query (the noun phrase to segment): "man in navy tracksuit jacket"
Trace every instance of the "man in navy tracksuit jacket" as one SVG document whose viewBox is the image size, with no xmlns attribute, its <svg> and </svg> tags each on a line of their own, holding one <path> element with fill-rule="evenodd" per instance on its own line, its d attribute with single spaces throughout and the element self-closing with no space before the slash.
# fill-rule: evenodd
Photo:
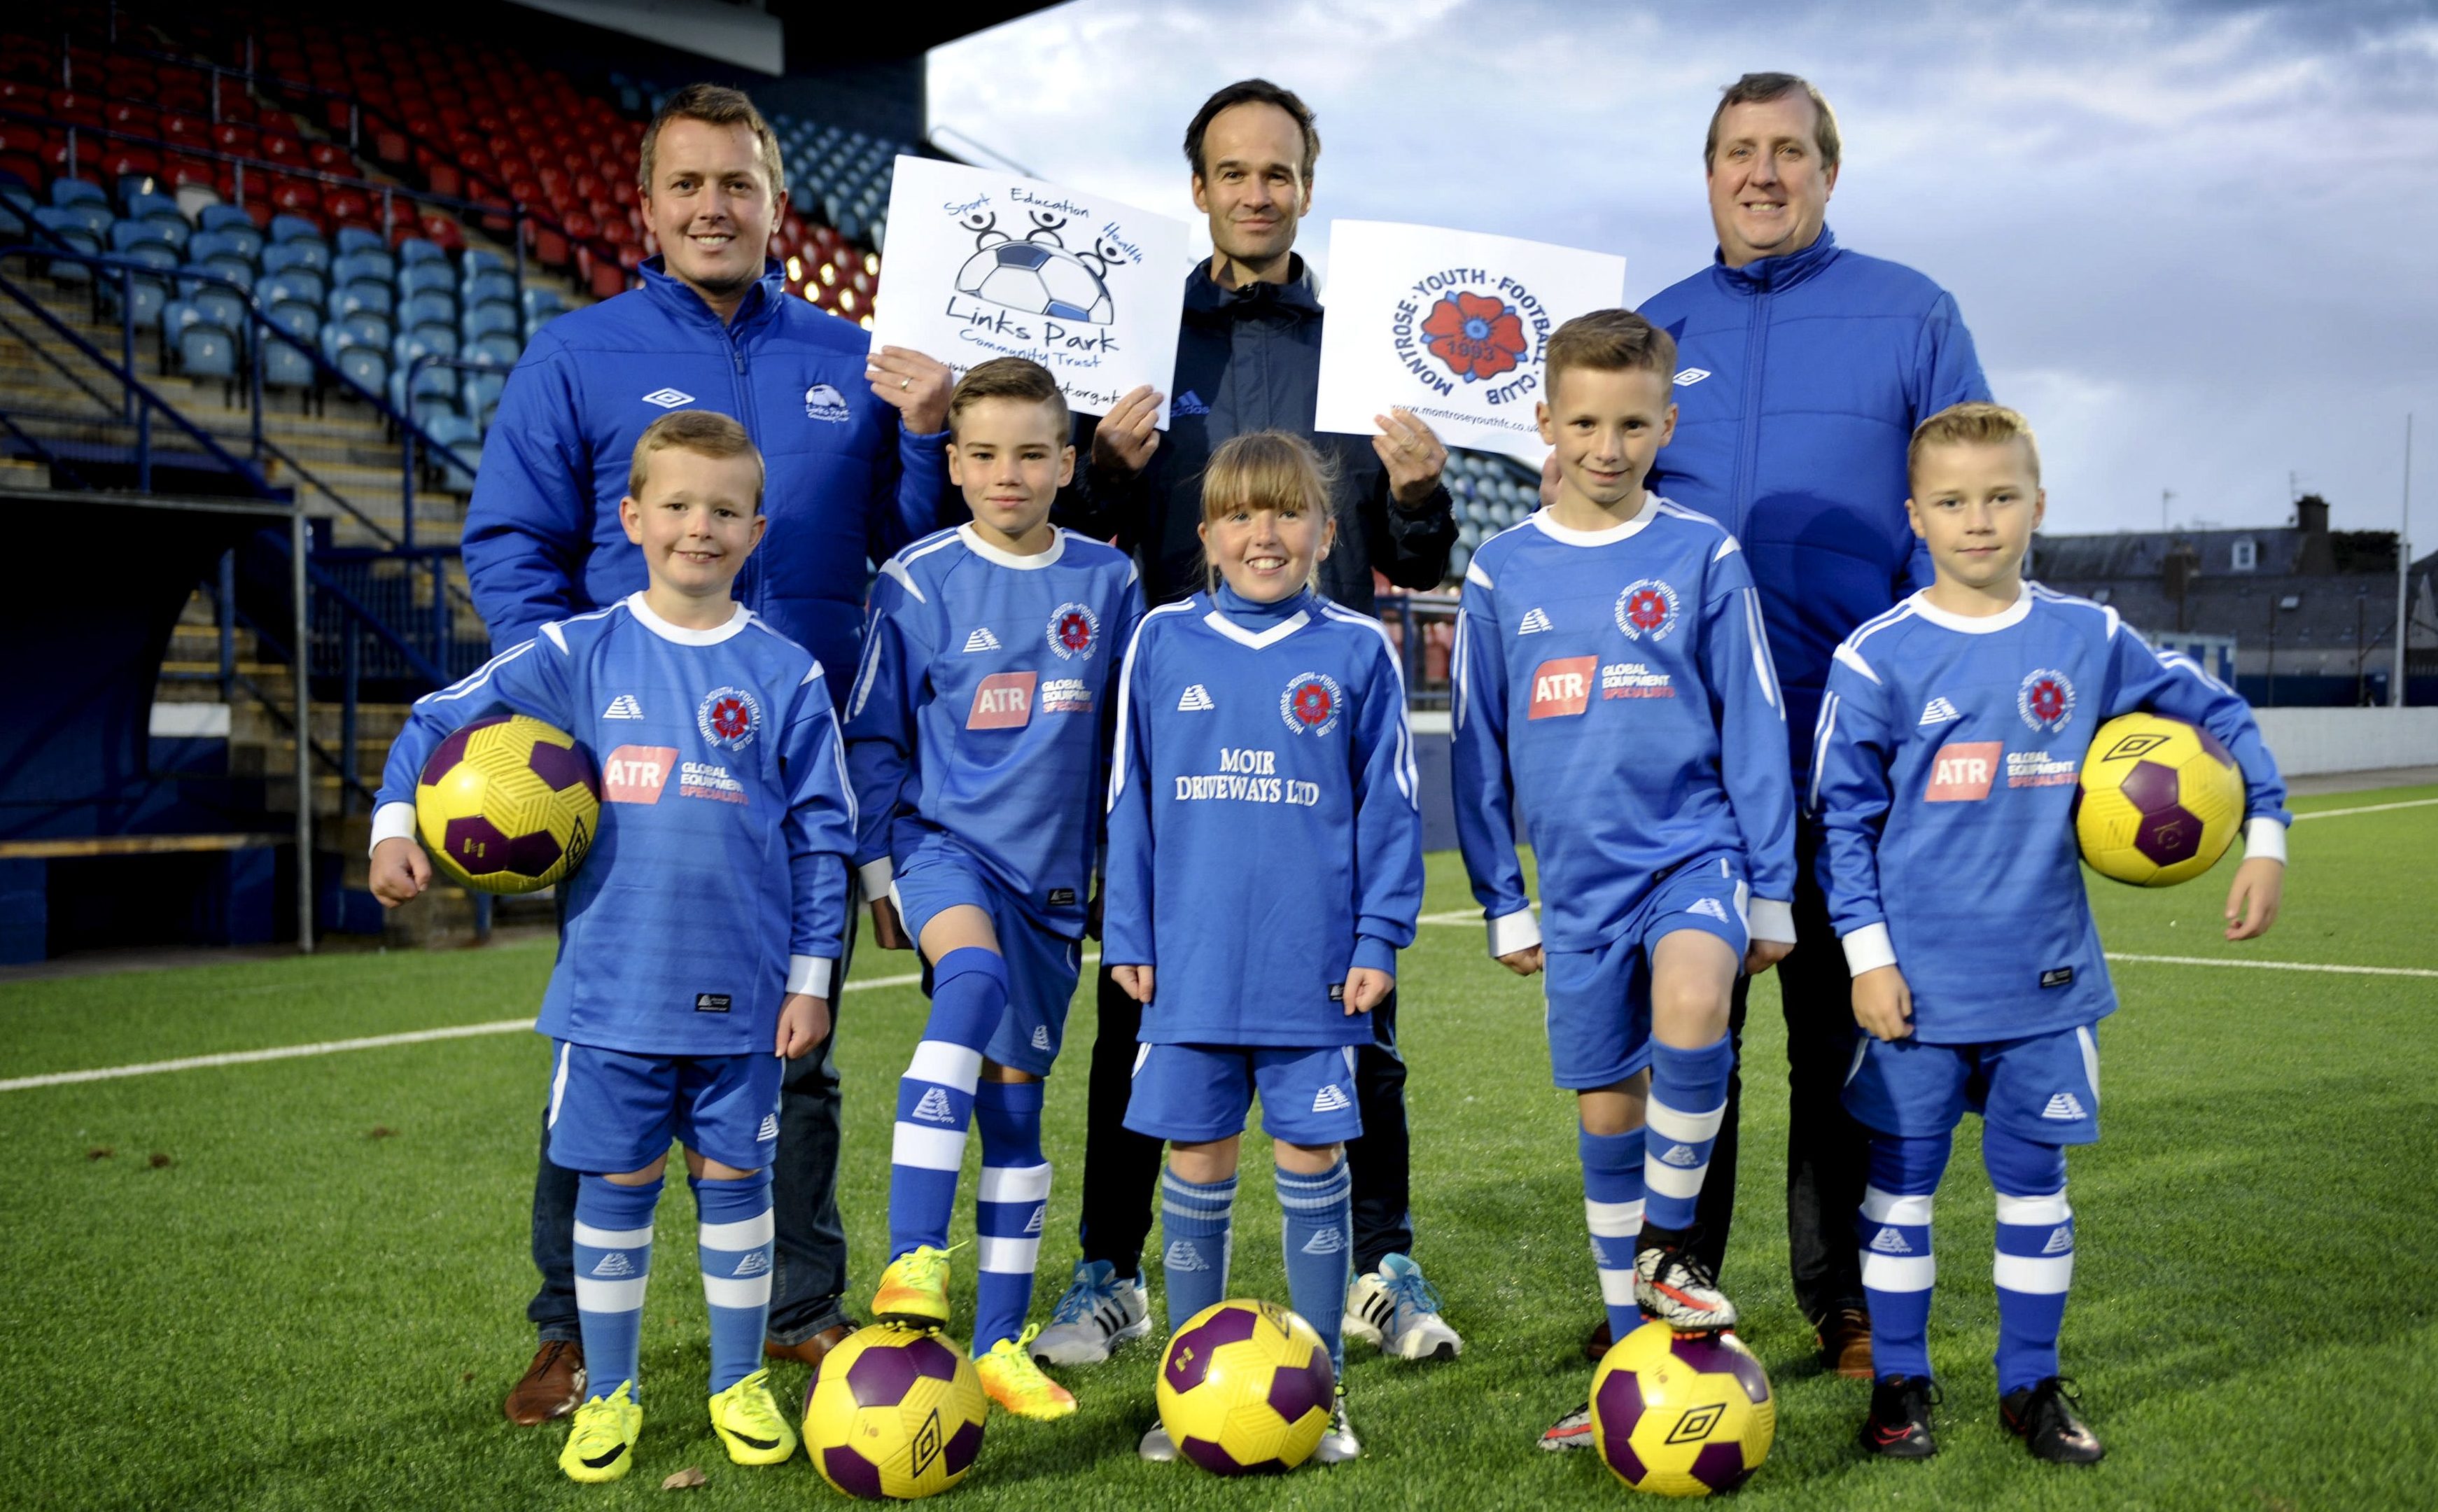
<svg viewBox="0 0 2438 1512">
<path fill-rule="evenodd" d="M 1720 520 L 1740 541 L 1760 594 L 1767 635 L 1784 691 L 1791 760 L 1799 790 L 1811 765 L 1812 727 L 1834 648 L 1852 630 L 1931 579 L 1927 561 L 1905 520 L 1906 448 L 1916 424 L 1951 404 L 1990 396 L 1954 299 L 1917 271 L 1840 248 L 1824 220 L 1839 160 L 1835 117 L 1808 83 L 1787 75 L 1754 74 L 1729 88 L 1714 118 L 1705 157 L 1719 251 L 1713 266 L 1653 295 L 1639 311 L 1677 338 L 1679 425 L 1648 483 L 1652 491 Z M 1855 1030 L 1847 973 L 1816 871 L 1820 832 L 1809 815 L 1798 830 L 1797 948 L 1778 968 L 1790 1059 L 1789 1237 L 1794 1291 L 1832 1365 L 1868 1376 L 1868 1314 L 1850 1224 L 1864 1185 L 1865 1140 L 1839 1102 Z M 1736 1080 L 1701 1204 L 1702 1257 L 1719 1266 L 1733 1211 L 1740 1076 Z M 1747 983 L 1740 983 L 1733 1014 L 1740 1047 Z"/>
<path fill-rule="evenodd" d="M 506 384 L 468 510 L 463 550 L 473 594 L 498 652 L 532 639 L 543 624 L 610 605 L 645 585 L 645 564 L 618 520 L 634 443 L 647 426 L 674 409 L 704 408 L 739 419 L 767 460 L 767 534 L 733 589 L 737 600 L 820 661 L 834 700 L 843 700 L 858 659 L 867 567 L 940 524 L 951 501 L 945 454 L 947 369 L 917 353 L 870 349 L 862 330 L 787 293 L 781 270 L 765 256 L 770 227 L 785 207 L 784 178 L 777 140 L 743 94 L 699 84 L 672 96 L 647 132 L 642 149 L 643 204 L 663 255 L 643 264 L 644 288 L 560 318 L 536 335 Z M 768 1327 L 771 1352 L 812 1363 L 845 1332 L 846 1246 L 835 1197 L 840 1103 L 827 1043 L 786 1066 L 773 1188 L 776 1250 Z M 543 1281 L 528 1310 L 541 1346 L 505 1405 L 512 1420 L 534 1423 L 572 1409 L 584 1388 L 571 1251 L 577 1176 L 547 1160 L 547 1133 L 534 1200 L 533 1256 Z"/>
<path fill-rule="evenodd" d="M 1404 588 L 1435 589 L 1444 578 L 1457 531 L 1449 494 L 1440 480 L 1446 450 L 1418 418 L 1393 414 L 1378 437 L 1315 433 L 1322 309 L 1303 261 L 1290 250 L 1308 200 L 1318 138 L 1300 101 L 1276 85 L 1250 79 L 1211 96 L 1187 132 L 1196 204 L 1209 216 L 1215 254 L 1188 273 L 1167 433 L 1152 430 L 1156 397 L 1147 388 L 1125 396 L 1108 414 L 1078 427 L 1078 449 L 1091 459 L 1081 486 L 1061 497 L 1061 522 L 1131 550 L 1140 566 L 1146 607 L 1180 600 L 1206 587 L 1199 527 L 1202 472 L 1211 452 L 1231 436 L 1271 428 L 1304 435 L 1335 467 L 1336 548 L 1319 565 L 1317 589 L 1331 601 L 1368 615 L 1374 607 L 1373 571 Z M 1102 971 L 1079 1236 L 1086 1262 L 1106 1262 L 1120 1283 L 1137 1276 L 1160 1169 L 1160 1145 L 1123 1127 L 1141 1008 Z M 1357 1098 L 1365 1134 L 1350 1144 L 1356 1275 L 1378 1272 L 1385 1256 L 1409 1252 L 1408 1143 L 1393 994 L 1370 1014 L 1375 1040 L 1357 1055 Z M 1068 1363 L 1103 1357 L 1104 1327 L 1070 1354 L 1065 1328 L 1044 1334 L 1045 1357 Z M 1349 1330 L 1368 1340 L 1384 1325 L 1350 1313 Z M 1423 1345 L 1440 1347 L 1435 1326 Z"/>
</svg>

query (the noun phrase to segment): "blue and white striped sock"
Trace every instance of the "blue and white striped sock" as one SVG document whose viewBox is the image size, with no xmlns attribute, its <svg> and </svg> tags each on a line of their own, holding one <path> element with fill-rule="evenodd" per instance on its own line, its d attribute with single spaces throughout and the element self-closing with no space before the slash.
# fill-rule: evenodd
<svg viewBox="0 0 2438 1512">
<path fill-rule="evenodd" d="M 1950 1153 L 1952 1135 L 1904 1138 L 1874 1133 L 1870 1135 L 1868 1179 L 1857 1224 L 1861 1275 L 1872 1320 L 1873 1370 L 1877 1376 L 1931 1377 L 1926 1336 L 1936 1270 L 1931 1235 L 1934 1197 Z"/>
<path fill-rule="evenodd" d="M 948 952 L 935 967 L 931 1008 L 923 1037 L 901 1081 L 893 1137 L 890 1218 L 892 1260 L 924 1245 L 945 1249 L 982 1052 L 1004 1012 L 1009 991 L 1005 963 L 996 952 L 971 947 Z"/>
<path fill-rule="evenodd" d="M 1045 1089 L 1042 1083 L 988 1081 L 977 1086 L 974 1107 L 983 1151 L 976 1208 L 979 1261 L 972 1354 L 979 1360 L 999 1341 L 1019 1337 L 1030 1307 L 1053 1168 L 1043 1157 L 1040 1141 Z"/>
<path fill-rule="evenodd" d="M 1692 1228 L 1714 1142 L 1723 1120 L 1727 1085 L 1735 1064 L 1732 1041 L 1722 1034 L 1714 1044 L 1689 1050 L 1652 1041 L 1650 1091 L 1645 1130 L 1645 1178 L 1649 1195 L 1644 1220 L 1651 1227 L 1677 1231 Z"/>
<path fill-rule="evenodd" d="M 1298 1174 L 1281 1167 L 1276 1169 L 1276 1192 L 1282 1210 L 1282 1243 L 1291 1304 L 1328 1344 L 1333 1371 L 1343 1377 L 1342 1317 L 1351 1276 L 1352 1251 L 1351 1176 L 1343 1155 L 1327 1171 L 1316 1175 Z"/>
<path fill-rule="evenodd" d="M 1165 1287 L 1170 1326 L 1173 1332 L 1204 1309 L 1226 1299 L 1231 1248 L 1231 1211 L 1238 1186 L 1237 1177 L 1205 1185 L 1187 1181 L 1170 1169 L 1162 1172 L 1161 1201 Z"/>
<path fill-rule="evenodd" d="M 1614 1339 L 1621 1340 L 1642 1322 L 1635 1299 L 1634 1257 L 1645 1211 L 1645 1138 L 1642 1130 L 1606 1136 L 1579 1130 L 1579 1154 L 1583 1173 L 1586 1215 L 1601 1294 Z"/>
<path fill-rule="evenodd" d="M 2058 1340 L 2074 1268 L 2075 1224 L 2065 1187 L 2064 1149 L 2025 1141 L 1994 1128 L 1984 1128 L 1984 1160 L 1997 1193 L 1994 1274 L 2000 1326 L 1995 1360 L 2001 1395 L 2030 1387 L 2058 1372 Z"/>
<path fill-rule="evenodd" d="M 709 1316 L 711 1395 L 716 1395 L 760 1368 L 769 1302 L 774 1237 L 770 1174 L 766 1170 L 743 1178 L 692 1180 L 699 1216 L 698 1259 Z"/>
<path fill-rule="evenodd" d="M 654 1210 L 664 1185 L 660 1179 L 644 1186 L 620 1185 L 594 1173 L 580 1176 L 572 1239 L 575 1292 L 591 1397 L 610 1398 L 621 1382 L 633 1382 L 634 1399 L 640 1401 L 639 1363 L 641 1321 L 650 1266 Z"/>
</svg>

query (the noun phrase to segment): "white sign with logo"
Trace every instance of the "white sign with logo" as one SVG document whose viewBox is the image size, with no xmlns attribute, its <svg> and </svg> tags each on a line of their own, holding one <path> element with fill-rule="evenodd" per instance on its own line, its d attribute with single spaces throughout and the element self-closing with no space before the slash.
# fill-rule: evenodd
<svg viewBox="0 0 2438 1512">
<path fill-rule="evenodd" d="M 1544 395 L 1541 369 L 1547 339 L 1568 318 L 1623 303 L 1624 257 L 1491 235 L 1387 222 L 1335 220 L 1331 225 L 1316 430 L 1369 435 L 1377 430 L 1373 417 L 1398 406 L 1418 414 L 1447 446 L 1499 452 L 1537 466 L 1549 450 L 1539 439 L 1533 406 Z"/>
<path fill-rule="evenodd" d="M 948 364 L 960 378 L 974 365 L 1002 356 L 1025 357 L 1051 370 L 1076 412 L 1103 415 L 1129 390 L 1147 383 L 1164 394 L 1171 388 L 1189 254 L 1187 223 L 1095 194 L 998 171 L 900 155 L 892 178 L 885 267 L 875 304 L 872 343 L 916 349 Z M 1169 424 L 1165 401 L 1157 424 Z"/>
</svg>

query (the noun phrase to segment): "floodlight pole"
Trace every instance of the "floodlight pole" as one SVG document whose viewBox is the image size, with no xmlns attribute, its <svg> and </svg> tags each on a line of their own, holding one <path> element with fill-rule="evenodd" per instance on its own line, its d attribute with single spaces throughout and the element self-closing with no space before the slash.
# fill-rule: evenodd
<svg viewBox="0 0 2438 1512">
<path fill-rule="evenodd" d="M 296 861 L 295 870 L 298 942 L 299 953 L 311 954 L 314 948 L 314 894 L 311 802 L 309 669 L 309 530 L 305 508 L 300 500 L 292 518 L 291 539 L 292 589 L 294 608 L 292 661 L 295 754 L 294 784 Z"/>
<path fill-rule="evenodd" d="M 2408 413 L 2405 438 L 2402 494 L 2397 542 L 2397 605 L 2390 707 L 2401 710 L 2407 704 L 2409 571 L 2411 562 L 2409 534 L 2412 415 Z"/>
</svg>

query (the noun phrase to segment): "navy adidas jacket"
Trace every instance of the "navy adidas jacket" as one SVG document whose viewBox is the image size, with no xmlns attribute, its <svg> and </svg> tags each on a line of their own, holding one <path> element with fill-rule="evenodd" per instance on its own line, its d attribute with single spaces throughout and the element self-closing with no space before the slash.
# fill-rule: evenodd
<svg viewBox="0 0 2438 1512">
<path fill-rule="evenodd" d="M 864 376 L 869 339 L 857 326 L 786 294 L 782 269 L 773 261 L 728 324 L 654 257 L 643 265 L 644 288 L 556 319 L 534 337 L 504 389 L 467 517 L 463 551 L 474 598 L 497 652 L 532 639 L 542 624 L 615 603 L 647 583 L 640 550 L 627 541 L 618 517 L 635 442 L 648 425 L 675 409 L 700 408 L 733 415 L 745 426 L 766 457 L 768 532 L 733 589 L 736 598 L 783 635 L 805 646 L 827 668 L 856 666 L 870 560 L 878 561 L 942 523 L 948 498 L 944 435 L 905 435 L 896 410 L 874 397 Z M 833 679 L 832 698 L 843 701 L 849 678 Z"/>
<path fill-rule="evenodd" d="M 1649 490 L 1716 519 L 1740 542 L 1762 602 L 1768 637 L 1785 695 L 1793 771 L 1810 769 L 1811 733 L 1833 651 L 1848 633 L 1932 579 L 1930 566 L 1907 524 L 1905 453 L 1918 422 L 1954 403 L 1990 398 L 1970 334 L 1952 296 L 1916 270 L 1842 249 L 1828 229 L 1805 250 L 1731 269 L 1721 262 L 1653 295 L 1639 311 L 1677 339 L 1679 427 L 1646 483 Z"/>
<path fill-rule="evenodd" d="M 1200 539 L 1202 474 L 1214 448 L 1235 435 L 1272 428 L 1303 435 L 1335 466 L 1336 546 L 1319 567 L 1319 589 L 1338 604 L 1369 614 L 1375 603 L 1371 574 L 1375 568 L 1396 586 L 1434 589 L 1444 579 L 1457 532 L 1449 493 L 1440 485 L 1418 509 L 1401 509 L 1391 500 L 1384 467 L 1368 436 L 1315 433 L 1323 309 L 1299 256 L 1287 282 L 1228 290 L 1214 282 L 1205 262 L 1188 273 L 1171 398 L 1171 424 L 1141 475 L 1131 477 L 1086 466 L 1060 501 L 1060 522 L 1129 550 L 1139 561 L 1146 605 L 1175 602 L 1207 587 Z M 1077 433 L 1079 460 L 1089 461 L 1092 421 L 1083 416 Z"/>
</svg>

